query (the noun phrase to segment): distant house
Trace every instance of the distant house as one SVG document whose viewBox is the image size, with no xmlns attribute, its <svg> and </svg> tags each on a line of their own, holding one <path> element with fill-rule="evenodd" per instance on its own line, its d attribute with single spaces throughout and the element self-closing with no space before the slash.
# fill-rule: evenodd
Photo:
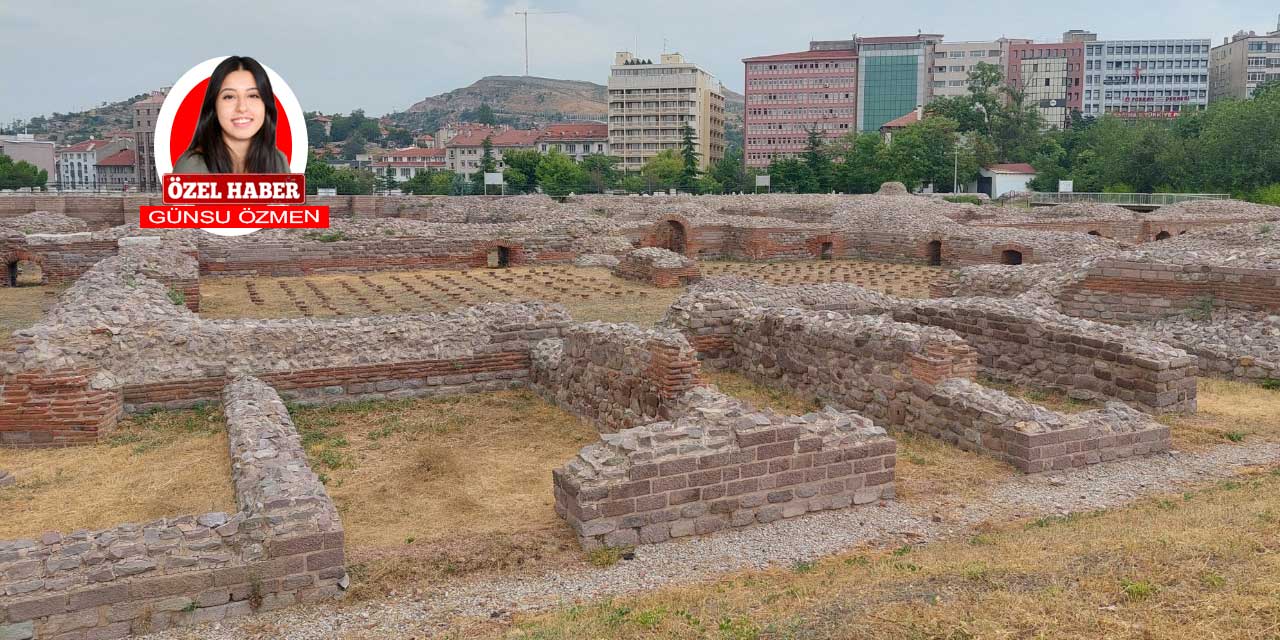
<svg viewBox="0 0 1280 640">
<path fill-rule="evenodd" d="M 93 187 L 102 182 L 97 172 L 97 167 L 101 161 L 123 150 L 133 147 L 133 141 L 130 137 L 114 140 L 92 139 L 60 149 L 56 152 L 57 180 L 63 187 L 75 188 L 82 187 Z"/>
<path fill-rule="evenodd" d="M 888 122 L 880 127 L 880 132 L 883 140 L 886 145 L 891 145 L 893 135 L 897 132 L 923 119 L 923 107 L 917 106 L 915 110 Z"/>
<path fill-rule="evenodd" d="M 608 124 L 597 122 L 551 124 L 541 130 L 538 139 L 538 150 L 542 153 L 547 153 L 552 150 L 560 151 L 570 156 L 576 161 L 581 161 L 585 156 L 596 154 L 608 155 L 610 151 L 608 129 Z"/>
<path fill-rule="evenodd" d="M 115 186 L 136 185 L 135 169 L 136 155 L 132 149 L 124 148 L 98 161 L 96 165 L 96 175 L 99 184 Z"/>
<path fill-rule="evenodd" d="M 970 185 L 970 191 L 984 193 L 993 198 L 998 198 L 1008 193 L 1013 192 L 1030 191 L 1029 182 L 1035 178 L 1037 173 L 1034 167 L 1026 163 L 1011 163 L 1007 164 L 996 164 L 978 169 L 980 176 L 976 184 Z"/>
<path fill-rule="evenodd" d="M 427 171 L 442 170 L 446 168 L 445 149 L 409 147 L 404 149 L 390 150 L 380 155 L 369 163 L 369 167 L 377 176 L 391 176 L 398 182 L 404 182 L 421 173 Z"/>
</svg>

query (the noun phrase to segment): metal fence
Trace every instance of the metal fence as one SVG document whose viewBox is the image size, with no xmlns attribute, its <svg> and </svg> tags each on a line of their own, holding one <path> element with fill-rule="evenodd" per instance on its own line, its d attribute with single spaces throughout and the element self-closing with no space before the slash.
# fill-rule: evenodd
<svg viewBox="0 0 1280 640">
<path fill-rule="evenodd" d="M 1151 193 L 1117 193 L 1033 192 L 1031 199 L 1031 205 L 1052 205 L 1072 203 L 1100 203 L 1124 206 L 1158 207 L 1190 201 L 1209 200 L 1231 200 L 1230 194 Z"/>
</svg>

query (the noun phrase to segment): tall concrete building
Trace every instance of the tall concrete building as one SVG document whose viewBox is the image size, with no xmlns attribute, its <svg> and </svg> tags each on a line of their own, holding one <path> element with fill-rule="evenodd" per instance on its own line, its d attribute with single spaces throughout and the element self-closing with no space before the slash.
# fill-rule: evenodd
<svg viewBox="0 0 1280 640">
<path fill-rule="evenodd" d="M 1276 30 L 1265 35 L 1241 31 L 1219 46 L 1212 49 L 1210 56 L 1210 75 L 1209 100 L 1236 99 L 1247 99 L 1252 97 L 1258 86 L 1266 82 L 1280 80 L 1280 22 Z"/>
<path fill-rule="evenodd" d="M 795 157 L 806 150 L 809 132 L 813 131 L 830 141 L 857 130 L 856 108 L 858 55 L 856 40 L 811 42 L 808 51 L 745 58 L 744 158 L 746 166 L 762 168 L 777 160 Z"/>
<path fill-rule="evenodd" d="M 1082 110 L 1086 42 L 1084 38 L 1091 34 L 1084 32 L 1068 32 L 1067 36 L 1072 37 L 1073 42 L 1011 44 L 1006 73 L 1007 80 L 1014 87 L 1024 92 L 1027 104 L 1036 107 L 1049 127 L 1065 128 L 1070 121 L 1070 113 Z"/>
<path fill-rule="evenodd" d="M 1210 39 L 1143 39 L 1136 40 L 1085 41 L 1084 95 L 1082 101 L 1082 113 L 1088 116 L 1110 115 L 1128 118 L 1172 118 L 1185 111 L 1204 109 L 1208 104 Z"/>
<path fill-rule="evenodd" d="M 10 136 L 0 137 L 0 154 L 6 155 L 15 162 L 25 161 L 48 173 L 47 182 L 53 182 L 57 180 L 57 172 L 55 150 L 55 143 L 51 141 L 36 140 L 33 134 L 20 133 Z"/>
<path fill-rule="evenodd" d="M 724 156 L 724 90 L 716 78 L 682 57 L 680 53 L 662 54 L 658 63 L 637 58 L 630 52 L 617 52 L 608 81 L 609 107 L 608 131 L 610 152 L 621 159 L 619 167 L 628 172 L 641 170 L 646 161 L 667 149 L 678 149 L 682 143 L 682 129 L 687 124 L 692 128 L 699 156 L 699 167 L 704 170 Z"/>
<path fill-rule="evenodd" d="M 918 106 L 927 104 L 932 97 L 932 82 L 931 71 L 934 64 L 936 46 L 942 42 L 942 36 L 937 34 L 920 34 L 915 36 L 857 37 L 859 60 L 857 102 L 857 130 L 877 132 L 883 125 L 912 111 Z"/>
<path fill-rule="evenodd" d="M 158 191 L 161 186 L 156 172 L 154 152 L 154 136 L 157 118 L 167 90 L 155 93 L 133 104 L 133 130 L 135 145 L 135 178 L 139 191 Z"/>
<path fill-rule="evenodd" d="M 1009 51 L 1012 45 L 1030 44 L 1034 41 L 1027 39 L 1001 38 L 992 41 L 952 42 L 941 42 L 935 46 L 934 59 L 931 71 L 931 90 L 932 98 L 945 97 L 955 97 L 968 95 L 969 75 L 980 62 L 996 66 L 1003 74 L 1008 66 Z"/>
</svg>

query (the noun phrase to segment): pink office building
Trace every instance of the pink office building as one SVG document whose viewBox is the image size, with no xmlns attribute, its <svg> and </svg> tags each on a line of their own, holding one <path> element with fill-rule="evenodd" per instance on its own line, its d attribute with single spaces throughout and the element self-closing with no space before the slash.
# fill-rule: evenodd
<svg viewBox="0 0 1280 640">
<path fill-rule="evenodd" d="M 813 42 L 809 51 L 745 58 L 744 156 L 747 167 L 765 168 L 774 160 L 799 156 L 806 148 L 809 131 L 815 131 L 830 141 L 857 130 L 857 82 L 858 58 L 855 41 Z"/>
</svg>

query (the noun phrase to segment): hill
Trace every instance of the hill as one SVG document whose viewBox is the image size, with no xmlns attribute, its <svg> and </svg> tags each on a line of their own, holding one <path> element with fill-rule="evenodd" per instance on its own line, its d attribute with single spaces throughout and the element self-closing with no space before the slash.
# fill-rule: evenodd
<svg viewBox="0 0 1280 640">
<path fill-rule="evenodd" d="M 16 132 L 25 132 L 39 135 L 40 139 L 53 139 L 62 144 L 72 144 L 92 138 L 104 138 L 114 132 L 126 132 L 132 130 L 133 118 L 132 104 L 146 97 L 150 93 L 143 93 L 123 100 L 112 102 L 104 102 L 98 106 L 84 111 L 68 113 L 54 113 L 50 116 L 36 116 L 25 122 L 16 124 Z"/>
<path fill-rule="evenodd" d="M 469 86 L 426 98 L 414 104 L 404 111 L 392 113 L 387 116 L 393 123 L 418 131 L 433 131 L 444 123 L 469 119 L 481 105 L 488 104 L 499 122 L 519 126 L 531 126 L 548 122 L 578 119 L 606 119 L 608 106 L 606 86 L 591 82 L 520 76 L 486 76 Z M 740 118 L 743 107 L 743 95 L 726 90 L 727 109 L 731 120 Z"/>
</svg>

